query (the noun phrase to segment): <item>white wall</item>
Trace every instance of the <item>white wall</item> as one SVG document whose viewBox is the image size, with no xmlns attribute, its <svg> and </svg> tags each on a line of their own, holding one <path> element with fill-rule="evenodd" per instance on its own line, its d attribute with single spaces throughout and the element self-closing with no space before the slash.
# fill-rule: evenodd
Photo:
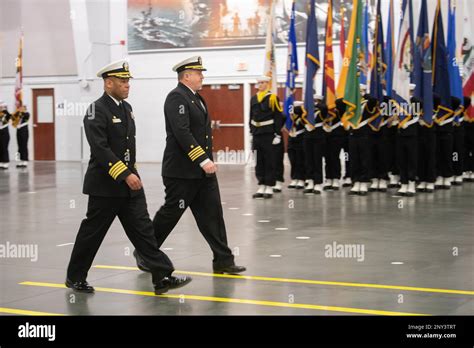
<svg viewBox="0 0 474 348">
<path fill-rule="evenodd" d="M 252 92 L 248 87 L 263 70 L 264 47 L 257 48 L 184 50 L 149 53 L 131 53 L 129 57 L 131 71 L 135 78 L 131 82 L 131 90 L 129 101 L 133 105 L 137 128 L 137 157 L 139 161 L 161 161 L 166 137 L 164 124 L 163 105 L 166 95 L 177 84 L 176 75 L 171 69 L 174 64 L 190 56 L 201 55 L 208 70 L 205 74 L 205 83 L 243 83 L 247 92 L 244 101 L 246 110 Z M 50 87 L 55 89 L 55 104 L 65 101 L 79 104 L 92 102 L 102 94 L 102 81 L 95 77 L 95 71 L 108 62 L 127 56 L 127 47 L 120 45 L 118 41 L 127 39 L 127 0 L 69 0 L 71 15 L 72 40 L 75 48 L 65 56 L 63 51 L 48 48 L 60 58 L 77 62 L 77 75 L 68 77 L 26 77 L 24 81 L 25 102 L 31 107 L 31 88 Z M 56 160 L 76 160 L 88 158 L 89 152 L 86 143 L 81 150 L 80 132 L 83 114 L 56 117 Z M 12 109 L 13 104 L 14 78 L 0 80 L 0 99 L 4 99 Z M 286 78 L 286 47 L 278 47 L 276 54 L 279 81 L 284 82 Z M 304 75 L 304 46 L 298 48 L 301 83 Z M 334 46 L 336 76 L 340 69 L 339 47 Z M 436 1 L 428 0 L 429 8 L 429 17 L 432 24 Z M 467 9 L 461 7 L 463 2 L 458 0 L 458 26 L 462 26 L 460 14 Z M 247 62 L 248 71 L 236 71 L 237 62 Z M 442 0 L 445 30 L 447 26 L 446 16 L 448 0 Z M 384 22 L 388 12 L 387 6 L 388 1 L 382 1 Z M 414 13 L 418 13 L 420 0 L 413 0 Z M 80 79 L 89 82 L 86 90 L 78 85 Z M 321 87 L 321 69 L 316 82 L 317 92 Z M 16 152 L 16 140 L 12 138 L 11 153 Z M 42 59 L 37 57 L 25 58 L 25 66 L 33 59 Z M 22 16 L 31 9 L 22 5 Z M 50 5 L 63 0 L 49 0 L 44 3 Z M 399 23 L 399 14 L 395 10 L 395 23 Z M 459 44 L 462 30 L 457 29 Z M 395 0 L 395 8 L 399 7 L 400 0 Z M 415 29 L 419 20 L 415 14 Z M 466 1 L 470 7 L 474 5 L 472 1 Z M 321 60 L 324 47 L 320 46 Z M 32 0 L 36 9 L 38 0 Z M 30 150 L 34 141 L 29 141 Z M 56 75 L 61 75 L 62 67 Z M 54 26 L 50 25 L 50 30 L 54 30 Z"/>
</svg>

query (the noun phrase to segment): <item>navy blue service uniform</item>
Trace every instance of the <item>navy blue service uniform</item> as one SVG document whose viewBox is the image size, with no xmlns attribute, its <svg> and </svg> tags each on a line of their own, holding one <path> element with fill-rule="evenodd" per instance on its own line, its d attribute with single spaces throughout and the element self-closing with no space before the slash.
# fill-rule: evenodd
<svg viewBox="0 0 474 348">
<path fill-rule="evenodd" d="M 292 128 L 289 132 L 288 143 L 288 155 L 291 166 L 291 180 L 305 180 L 305 161 L 303 145 L 303 139 L 305 131 L 304 122 L 302 118 L 303 114 L 306 112 L 303 106 L 294 106 L 293 124 Z"/>
<path fill-rule="evenodd" d="M 10 139 L 9 129 L 8 128 L 9 122 L 11 118 L 11 114 L 6 110 L 0 111 L 0 162 L 5 164 L 9 163 L 9 156 L 8 147 Z"/>
<path fill-rule="evenodd" d="M 180 82 L 177 87 L 168 94 L 164 106 L 166 129 L 167 137 L 163 160 L 162 171 L 163 182 L 165 186 L 165 203 L 156 214 L 153 220 L 156 238 L 159 248 L 177 224 L 187 207 L 190 207 L 199 229 L 209 245 L 213 253 L 213 265 L 214 271 L 234 266 L 234 257 L 227 244 L 227 237 L 217 177 L 213 175 L 207 176 L 199 164 L 206 160 L 213 160 L 212 149 L 212 140 L 211 119 L 204 99 L 185 85 Z"/>
<path fill-rule="evenodd" d="M 14 116 L 19 118 L 19 122 L 17 126 L 17 135 L 18 151 L 20 155 L 20 161 L 29 161 L 28 147 L 29 131 L 28 126 L 28 122 L 30 118 L 30 113 L 26 112 L 17 111 Z"/>
<path fill-rule="evenodd" d="M 154 236 L 153 226 L 148 214 L 145 196 L 143 189 L 135 191 L 130 189 L 125 180 L 127 176 L 133 173 L 138 176 L 136 165 L 135 123 L 133 117 L 131 105 L 124 100 L 119 107 L 111 97 L 105 94 L 90 106 L 84 119 L 84 127 L 86 136 L 91 149 L 91 156 L 84 180 L 83 193 L 89 195 L 87 217 L 82 221 L 72 253 L 67 272 L 67 277 L 72 283 L 85 281 L 94 258 L 105 236 L 113 221 L 118 217 L 128 237 L 150 268 L 155 285 L 174 271 L 173 265 L 167 256 L 159 249 Z"/>
<path fill-rule="evenodd" d="M 256 174 L 258 185 L 263 185 L 269 187 L 275 186 L 276 180 L 276 160 L 278 145 L 271 144 L 276 136 L 281 136 L 281 129 L 283 125 L 283 117 L 279 103 L 278 98 L 269 91 L 258 93 L 251 98 L 250 107 L 250 131 L 253 137 L 253 149 L 256 153 L 257 160 L 256 167 Z"/>
</svg>

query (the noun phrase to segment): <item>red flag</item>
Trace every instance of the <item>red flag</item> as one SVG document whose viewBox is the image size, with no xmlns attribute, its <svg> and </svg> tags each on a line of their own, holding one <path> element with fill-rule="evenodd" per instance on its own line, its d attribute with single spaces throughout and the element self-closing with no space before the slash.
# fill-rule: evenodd
<svg viewBox="0 0 474 348">
<path fill-rule="evenodd" d="M 344 57 L 345 49 L 345 36 L 344 21 L 345 9 L 341 3 L 340 13 L 341 11 L 341 19 L 340 23 L 341 27 L 340 32 L 340 47 L 341 57 Z"/>
<path fill-rule="evenodd" d="M 15 94 L 15 102 L 16 110 L 17 110 L 23 105 L 22 98 L 22 79 L 23 75 L 22 70 L 22 61 L 23 39 L 23 32 L 21 32 L 19 50 L 18 56 L 16 60 L 16 73 Z"/>
<path fill-rule="evenodd" d="M 329 109 L 335 108 L 335 87 L 334 66 L 333 47 L 332 37 L 333 11 L 332 0 L 329 0 L 328 7 L 326 27 L 325 54 L 324 52 L 324 66 L 323 93 L 326 99 L 326 103 Z"/>
</svg>

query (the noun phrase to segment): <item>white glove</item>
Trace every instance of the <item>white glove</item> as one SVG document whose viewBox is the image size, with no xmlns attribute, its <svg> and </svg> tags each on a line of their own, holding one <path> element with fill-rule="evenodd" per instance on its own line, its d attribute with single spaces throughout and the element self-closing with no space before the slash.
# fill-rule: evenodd
<svg viewBox="0 0 474 348">
<path fill-rule="evenodd" d="M 308 132 L 310 132 L 314 130 L 314 127 L 313 126 L 309 124 L 305 124 L 305 127 Z"/>
<path fill-rule="evenodd" d="M 277 145 L 281 143 L 281 136 L 275 135 L 275 136 L 272 142 L 272 145 Z"/>
</svg>

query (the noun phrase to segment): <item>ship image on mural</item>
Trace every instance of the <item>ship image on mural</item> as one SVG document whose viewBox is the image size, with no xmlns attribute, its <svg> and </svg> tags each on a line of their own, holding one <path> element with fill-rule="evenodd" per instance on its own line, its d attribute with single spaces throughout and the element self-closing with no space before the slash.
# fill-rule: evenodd
<svg viewBox="0 0 474 348">
<path fill-rule="evenodd" d="M 128 47 L 130 51 L 157 50 L 180 48 L 224 47 L 264 45 L 266 33 L 266 24 L 272 0 L 128 0 Z M 277 44 L 286 44 L 290 19 L 291 0 L 275 0 L 276 31 Z M 309 4 L 309 0 L 296 0 L 296 32 L 298 42 L 304 42 L 304 35 Z M 316 0 L 317 14 L 321 19 L 318 23 L 324 25 L 327 8 L 327 1 L 321 0 Z M 338 2 L 334 12 L 335 16 L 334 27 L 335 36 L 339 34 L 341 13 Z M 344 21 L 347 25 L 351 7 L 350 0 L 344 0 L 345 14 Z M 322 27 L 319 33 L 325 33 Z M 320 40 L 325 40 L 323 35 Z"/>
</svg>

